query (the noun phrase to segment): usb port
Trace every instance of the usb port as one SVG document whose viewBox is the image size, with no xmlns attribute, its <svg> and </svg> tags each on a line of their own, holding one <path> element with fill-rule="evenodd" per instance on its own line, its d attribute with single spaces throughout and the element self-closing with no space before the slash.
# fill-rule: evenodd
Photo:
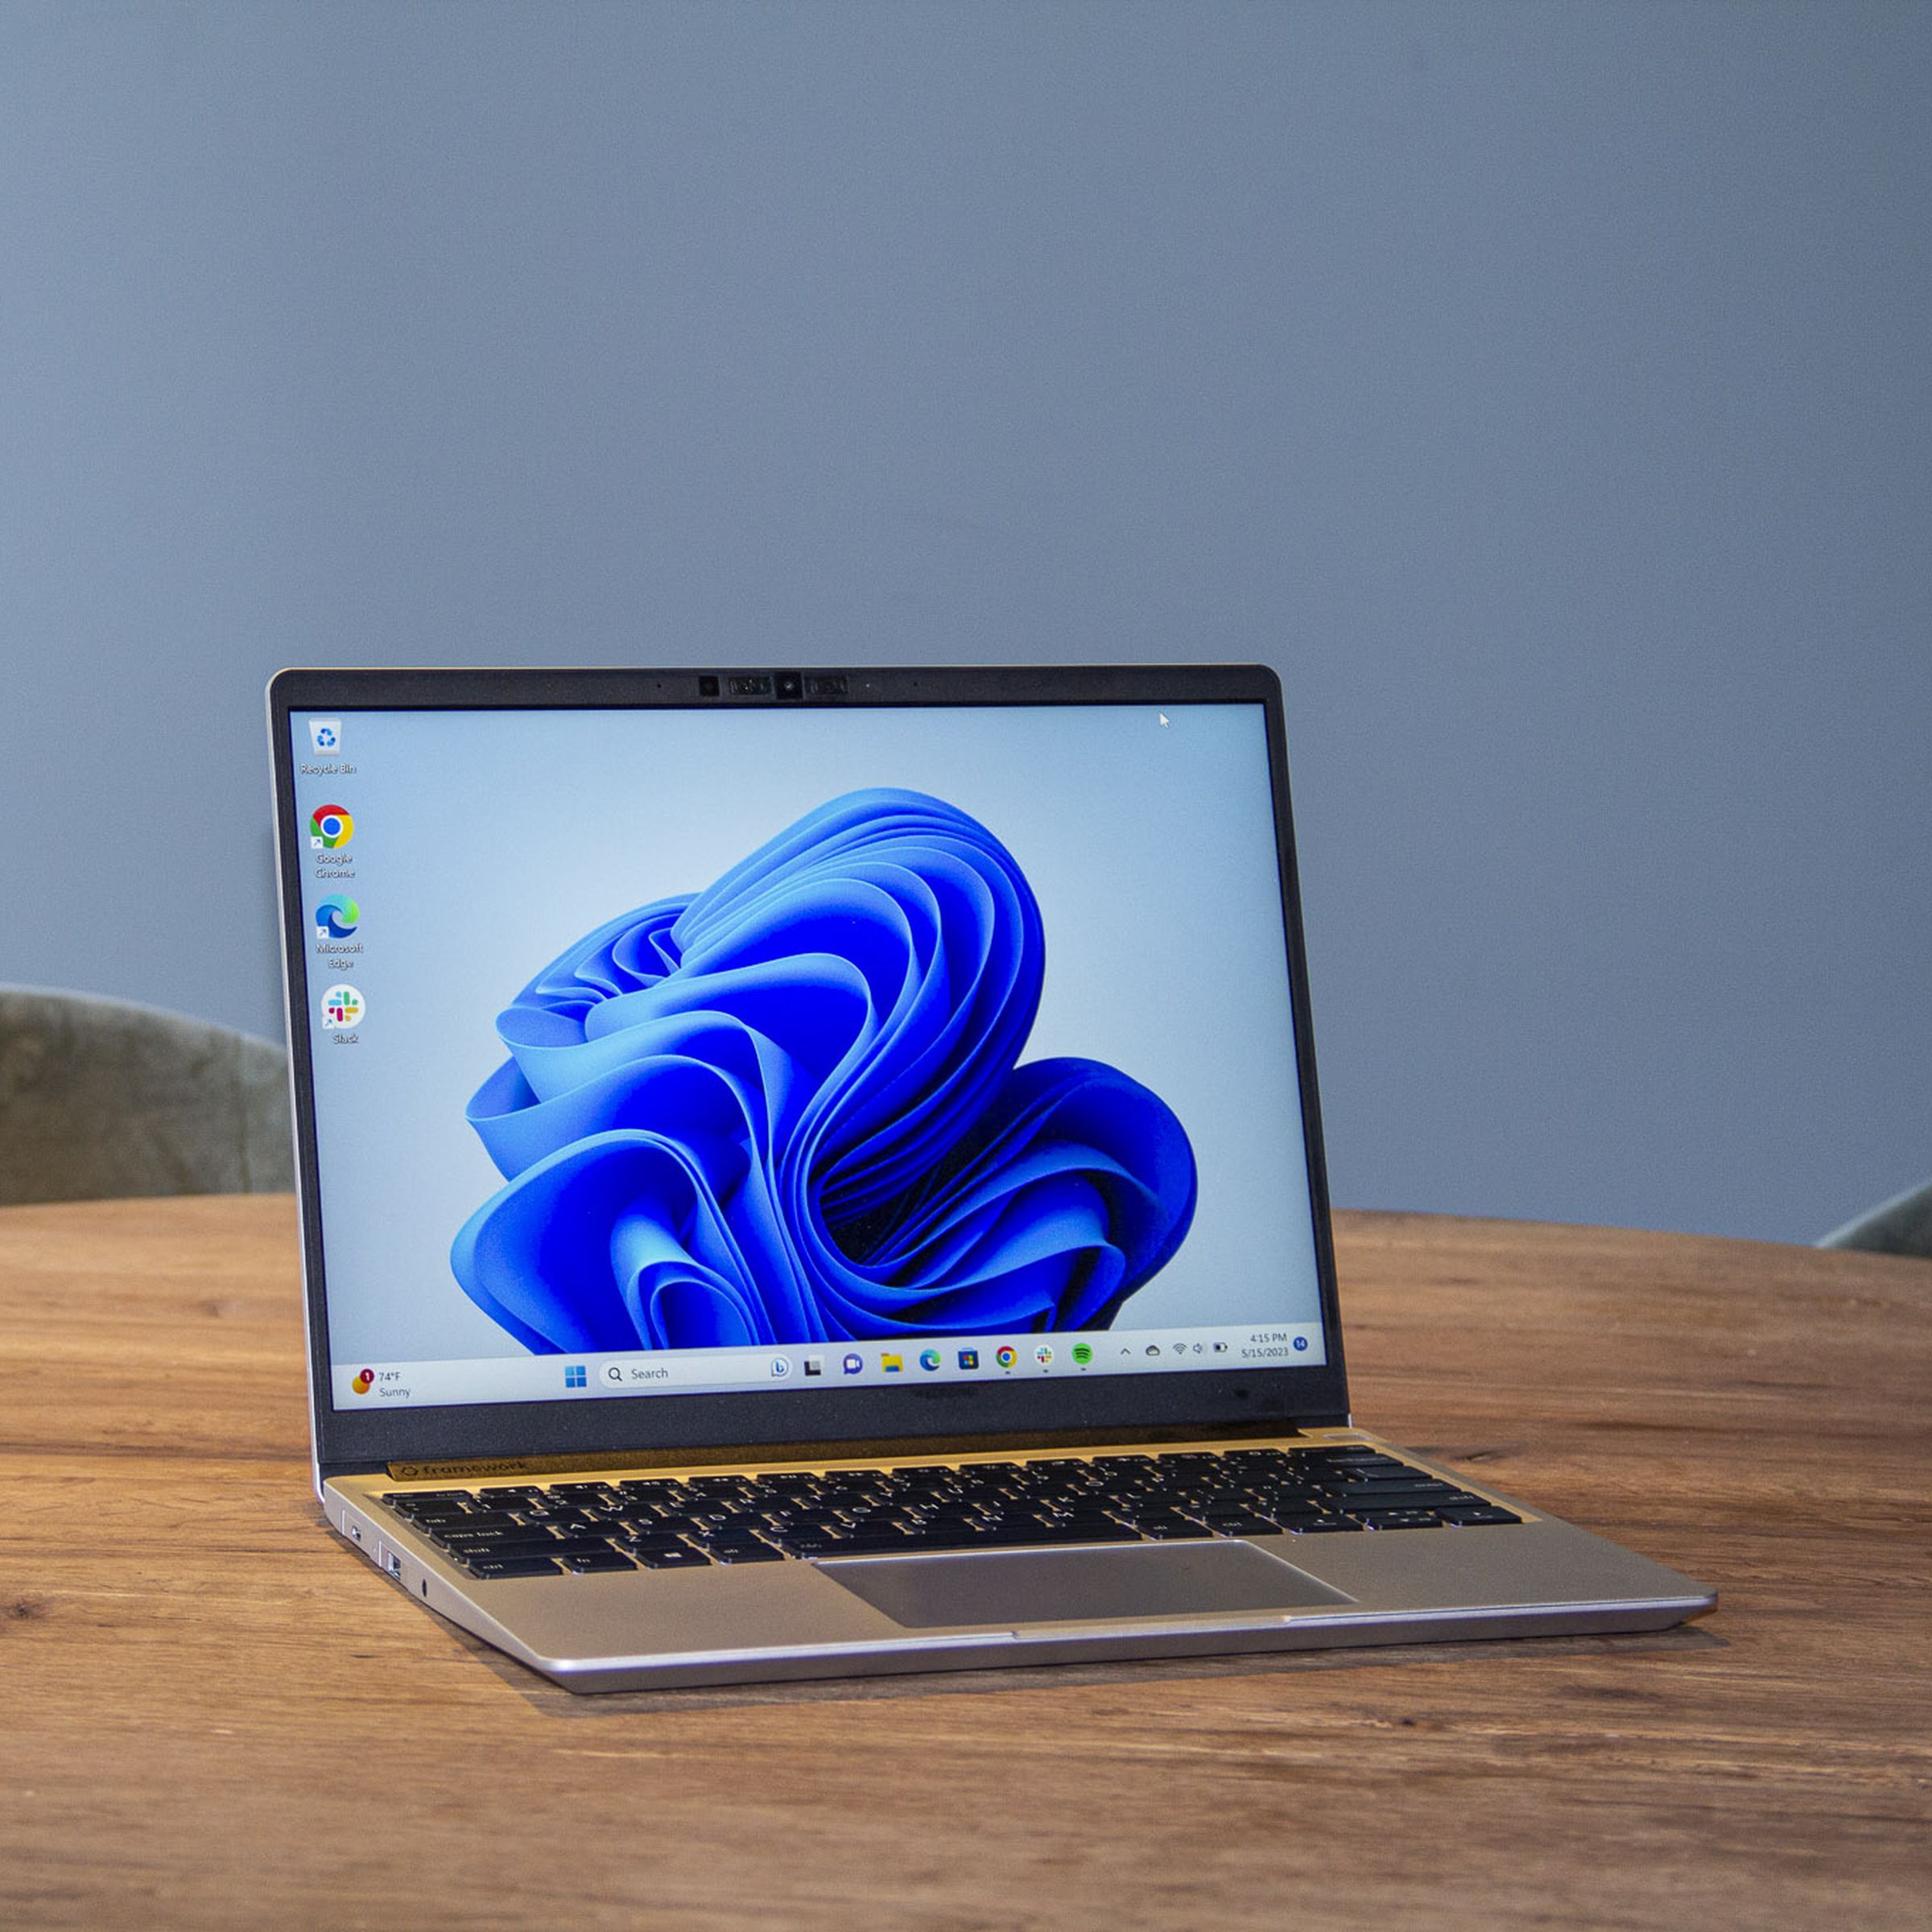
<svg viewBox="0 0 1932 1932">
<path fill-rule="evenodd" d="M 807 681 L 807 691 L 811 696 L 821 698 L 844 698 L 848 694 L 848 679 L 843 675 L 811 676 Z"/>
<path fill-rule="evenodd" d="M 385 1550 L 382 1558 L 383 1567 L 389 1575 L 399 1580 L 401 1577 L 402 1567 L 401 1557 L 394 1550 Z"/>
<path fill-rule="evenodd" d="M 732 677 L 728 683 L 730 694 L 735 696 L 770 696 L 772 689 L 771 679 L 767 675 L 741 675 Z"/>
</svg>

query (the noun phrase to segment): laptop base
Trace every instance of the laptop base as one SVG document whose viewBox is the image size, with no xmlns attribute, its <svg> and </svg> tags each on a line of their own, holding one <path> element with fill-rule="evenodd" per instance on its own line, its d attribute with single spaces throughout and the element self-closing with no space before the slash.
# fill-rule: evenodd
<svg viewBox="0 0 1932 1932">
<path fill-rule="evenodd" d="M 414 1600 L 574 1692 L 590 1692 L 1153 1657 L 1663 1629 L 1711 1608 L 1714 1594 L 1686 1577 L 1493 1492 L 1481 1492 L 1522 1519 L 1501 1527 L 1365 1530 L 1352 1535 L 1274 1534 L 1059 1549 L 791 1560 L 753 1565 L 478 1580 L 378 1501 L 398 1486 L 385 1476 L 356 1476 L 326 1484 L 324 1501 L 331 1523 Z M 1356 1430 L 1324 1437 L 1397 1455 L 1418 1470 L 1434 1467 Z"/>
</svg>

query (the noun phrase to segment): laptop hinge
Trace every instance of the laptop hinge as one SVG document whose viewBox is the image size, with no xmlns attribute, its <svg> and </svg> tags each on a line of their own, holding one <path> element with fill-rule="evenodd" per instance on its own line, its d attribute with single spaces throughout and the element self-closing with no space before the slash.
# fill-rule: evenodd
<svg viewBox="0 0 1932 1932">
<path fill-rule="evenodd" d="M 386 1471 L 393 1480 L 468 1480 L 551 1474 L 575 1468 L 612 1469 L 797 1463 L 812 1466 L 834 1461 L 927 1457 L 1025 1451 L 1036 1451 L 1132 1443 L 1157 1444 L 1253 1438 L 1277 1440 L 1300 1435 L 1302 1430 L 1278 1419 L 1263 1422 L 1149 1428 L 1146 1426 L 950 1437 L 938 1440 L 927 1437 L 706 1447 L 676 1446 L 644 1450 L 580 1451 L 564 1455 L 480 1457 L 390 1462 Z"/>
</svg>

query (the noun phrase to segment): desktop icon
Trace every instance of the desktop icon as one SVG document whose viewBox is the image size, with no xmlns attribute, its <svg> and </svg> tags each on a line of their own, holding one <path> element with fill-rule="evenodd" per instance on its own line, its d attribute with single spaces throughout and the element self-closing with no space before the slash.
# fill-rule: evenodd
<svg viewBox="0 0 1932 1932">
<path fill-rule="evenodd" d="M 357 902 L 337 896 L 322 900 L 316 907 L 314 915 L 316 940 L 320 941 L 345 939 L 357 930 L 361 917 Z"/>
<path fill-rule="evenodd" d="M 347 985 L 338 985 L 330 988 L 324 993 L 321 1010 L 325 1024 L 337 1029 L 357 1026 L 361 1021 L 366 1012 L 365 1001 L 355 987 Z"/>
<path fill-rule="evenodd" d="M 1294 1339 L 1293 1346 L 1297 1352 L 1306 1352 L 1309 1345 L 1308 1338 L 1305 1335 L 1298 1335 Z"/>
<path fill-rule="evenodd" d="M 611 1364 L 606 1366 L 604 1371 L 604 1378 L 606 1382 L 613 1385 L 621 1385 L 624 1379 L 622 1368 L 617 1364 Z"/>
<path fill-rule="evenodd" d="M 341 749 L 341 727 L 340 718 L 312 717 L 308 722 L 313 749 L 317 753 L 333 754 Z"/>
<path fill-rule="evenodd" d="M 883 1371 L 888 1373 L 898 1373 L 902 1371 L 903 1363 L 902 1356 L 898 1353 L 887 1352 L 881 1355 L 881 1367 Z"/>
<path fill-rule="evenodd" d="M 791 1368 L 790 1359 L 784 1356 L 775 1356 L 770 1359 L 769 1368 L 770 1375 L 774 1379 L 782 1379 L 789 1376 Z"/>
<path fill-rule="evenodd" d="M 856 1375 L 862 1371 L 864 1366 L 863 1357 L 857 1352 L 848 1352 L 843 1358 L 841 1366 L 845 1375 Z"/>
<path fill-rule="evenodd" d="M 960 1368 L 963 1370 L 976 1370 L 980 1365 L 979 1352 L 976 1348 L 962 1348 L 958 1352 L 957 1360 Z"/>
<path fill-rule="evenodd" d="M 310 818 L 310 840 L 312 848 L 333 851 L 346 845 L 354 834 L 353 818 L 345 807 L 335 804 L 325 804 L 317 807 Z"/>
<path fill-rule="evenodd" d="M 1036 1363 L 1042 1366 L 1050 1365 L 1054 1358 L 1054 1352 L 1051 1345 L 1042 1344 L 1035 1347 L 1034 1356 Z"/>
<path fill-rule="evenodd" d="M 1072 1360 L 1075 1364 L 1084 1367 L 1090 1364 L 1093 1358 L 1093 1349 L 1090 1344 L 1082 1342 L 1075 1344 L 1071 1351 Z"/>
<path fill-rule="evenodd" d="M 584 1389 L 587 1387 L 587 1367 L 582 1364 L 572 1364 L 565 1366 L 564 1373 L 564 1386 L 568 1389 Z"/>
<path fill-rule="evenodd" d="M 824 1372 L 824 1359 L 822 1356 L 809 1355 L 803 1359 L 803 1374 L 807 1377 L 821 1377 Z"/>
<path fill-rule="evenodd" d="M 942 1357 L 940 1352 L 936 1348 L 928 1348 L 922 1352 L 919 1359 L 922 1368 L 929 1372 L 936 1371 L 941 1365 Z"/>
<path fill-rule="evenodd" d="M 996 1351 L 996 1360 L 1001 1368 L 1012 1368 L 1015 1364 L 1017 1357 L 1015 1350 L 1010 1345 L 1002 1345 Z"/>
<path fill-rule="evenodd" d="M 354 1393 L 358 1395 L 365 1395 L 369 1393 L 374 1379 L 374 1371 L 364 1368 L 353 1378 L 352 1385 Z"/>
</svg>

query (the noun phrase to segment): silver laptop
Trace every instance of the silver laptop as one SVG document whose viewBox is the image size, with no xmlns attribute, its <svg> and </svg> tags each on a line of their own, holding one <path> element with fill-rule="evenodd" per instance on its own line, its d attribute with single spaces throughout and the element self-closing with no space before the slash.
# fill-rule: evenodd
<svg viewBox="0 0 1932 1932">
<path fill-rule="evenodd" d="M 1708 1608 L 1707 1588 L 1356 1427 L 1348 1401 L 1310 1031 L 1278 683 L 1261 667 L 885 671 L 723 667 L 679 671 L 287 671 L 269 690 L 308 1314 L 316 1483 L 330 1525 L 407 1596 L 575 1690 L 1666 1626 Z"/>
</svg>

